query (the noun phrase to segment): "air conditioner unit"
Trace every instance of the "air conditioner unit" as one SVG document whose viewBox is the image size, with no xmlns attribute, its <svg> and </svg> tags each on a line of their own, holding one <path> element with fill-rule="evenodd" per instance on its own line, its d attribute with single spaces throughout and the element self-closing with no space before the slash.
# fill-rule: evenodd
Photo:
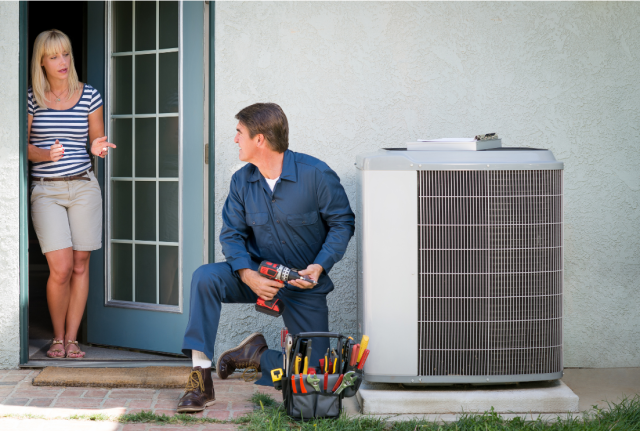
<svg viewBox="0 0 640 431">
<path fill-rule="evenodd" d="M 563 374 L 562 328 L 563 290 L 563 203 L 562 162 L 556 160 L 551 152 L 543 149 L 502 147 L 496 140 L 493 148 L 481 149 L 473 146 L 451 150 L 415 143 L 403 148 L 391 148 L 357 156 L 358 182 L 358 307 L 359 331 L 369 336 L 370 355 L 365 368 L 367 381 L 412 384 L 487 384 L 560 379 Z"/>
</svg>

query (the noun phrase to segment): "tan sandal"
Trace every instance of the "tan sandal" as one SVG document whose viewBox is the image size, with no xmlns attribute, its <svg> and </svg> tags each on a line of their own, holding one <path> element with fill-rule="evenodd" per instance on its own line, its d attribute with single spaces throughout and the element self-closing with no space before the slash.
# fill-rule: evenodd
<svg viewBox="0 0 640 431">
<path fill-rule="evenodd" d="M 50 358 L 60 359 L 65 357 L 66 355 L 66 351 L 63 344 L 63 340 L 56 340 L 55 337 L 52 341 L 51 345 L 49 350 L 47 351 L 46 356 Z M 58 344 L 63 345 L 63 350 L 53 350 L 53 347 Z"/>
<path fill-rule="evenodd" d="M 65 348 L 66 354 L 66 358 L 73 359 L 80 359 L 84 357 L 86 352 L 82 352 L 79 348 L 78 343 L 77 341 L 68 340 L 66 345 Z M 75 345 L 76 349 L 74 350 L 67 350 L 71 345 Z M 69 356 L 71 355 L 77 355 L 75 356 Z"/>
</svg>

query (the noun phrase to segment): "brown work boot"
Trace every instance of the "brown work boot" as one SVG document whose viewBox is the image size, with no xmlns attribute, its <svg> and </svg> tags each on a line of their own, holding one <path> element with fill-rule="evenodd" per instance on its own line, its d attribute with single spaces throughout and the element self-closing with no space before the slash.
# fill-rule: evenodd
<svg viewBox="0 0 640 431">
<path fill-rule="evenodd" d="M 225 379 L 237 369 L 253 367 L 258 371 L 261 371 L 260 364 L 260 358 L 263 352 L 267 350 L 267 344 L 265 338 L 261 333 L 254 333 L 245 339 L 236 347 L 226 351 L 219 356 L 217 363 L 216 370 L 217 374 L 220 379 Z"/>
<path fill-rule="evenodd" d="M 177 408 L 177 413 L 194 412 L 203 411 L 206 407 L 215 404 L 215 395 L 211 372 L 211 368 L 194 367 L 191 372 L 188 382 L 185 389 L 185 393 L 179 401 Z"/>
</svg>

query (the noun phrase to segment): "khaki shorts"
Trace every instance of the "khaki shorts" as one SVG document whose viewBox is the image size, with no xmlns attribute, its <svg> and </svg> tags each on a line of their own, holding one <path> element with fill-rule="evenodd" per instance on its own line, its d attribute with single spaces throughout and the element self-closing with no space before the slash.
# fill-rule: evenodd
<svg viewBox="0 0 640 431">
<path fill-rule="evenodd" d="M 34 228 L 38 238 L 43 254 L 49 252 L 71 247 L 75 250 L 82 251 L 90 251 L 102 248 L 102 200 L 100 188 L 93 172 L 88 172 L 91 181 L 76 180 L 70 181 L 43 181 L 32 177 L 31 214 Z"/>
</svg>

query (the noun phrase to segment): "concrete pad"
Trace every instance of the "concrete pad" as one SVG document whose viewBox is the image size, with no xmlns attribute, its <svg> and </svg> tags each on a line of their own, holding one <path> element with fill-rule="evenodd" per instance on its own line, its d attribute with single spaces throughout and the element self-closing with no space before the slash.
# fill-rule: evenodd
<svg viewBox="0 0 640 431">
<path fill-rule="evenodd" d="M 401 387 L 400 385 L 363 383 L 357 395 L 363 414 L 384 415 L 392 414 L 409 415 L 480 413 L 493 409 L 498 413 L 566 413 L 579 411 L 579 399 L 568 386 L 560 381 L 553 382 L 523 383 L 518 385 L 451 387 Z"/>
<path fill-rule="evenodd" d="M 343 414 L 349 417 L 354 417 L 361 416 L 360 409 L 359 401 L 357 396 L 352 396 L 354 397 L 344 398 L 342 402 L 343 408 Z"/>
<path fill-rule="evenodd" d="M 632 398 L 640 394 L 640 368 L 620 368 L 598 369 L 569 369 L 565 368 L 562 381 L 568 385 L 580 398 L 580 410 L 585 411 L 590 410 L 595 404 L 600 408 L 604 408 L 608 407 L 608 402 L 618 403 L 625 398 Z"/>
<path fill-rule="evenodd" d="M 392 416 L 388 415 L 366 415 L 367 418 L 380 419 L 388 423 L 412 421 L 422 421 L 439 424 L 443 424 L 457 422 L 462 416 L 462 414 L 430 414 L 424 415 L 406 414 Z M 539 419 L 544 422 L 548 423 L 552 423 L 559 420 L 565 420 L 571 418 L 579 417 L 574 413 L 541 414 L 529 413 L 522 413 L 520 414 L 500 414 L 500 417 L 506 420 L 511 420 L 518 417 L 525 421 L 535 421 Z M 359 417 L 365 417 L 363 414 Z"/>
</svg>

